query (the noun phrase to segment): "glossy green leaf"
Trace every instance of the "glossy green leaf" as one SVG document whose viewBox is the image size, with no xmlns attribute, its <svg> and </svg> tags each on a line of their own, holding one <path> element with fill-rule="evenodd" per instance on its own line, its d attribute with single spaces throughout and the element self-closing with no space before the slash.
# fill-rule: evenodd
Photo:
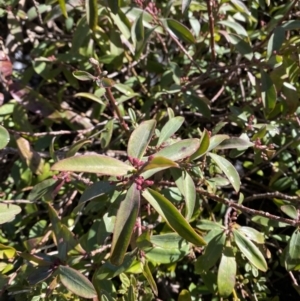
<svg viewBox="0 0 300 301">
<path fill-rule="evenodd" d="M 157 143 L 158 148 L 163 142 L 164 142 L 168 139 L 180 128 L 184 121 L 184 117 L 179 116 L 169 119 L 168 121 L 163 127 L 160 133 L 159 139 Z"/>
<path fill-rule="evenodd" d="M 172 19 L 166 19 L 165 22 L 164 22 L 167 29 L 170 33 L 174 35 L 179 39 L 185 41 L 185 42 L 194 44 L 195 43 L 195 39 L 192 34 L 186 26 L 176 20 Z"/>
<path fill-rule="evenodd" d="M 79 80 L 84 81 L 96 80 L 95 79 L 95 77 L 91 74 L 85 71 L 78 70 L 73 72 L 73 76 Z"/>
<path fill-rule="evenodd" d="M 192 301 L 192 299 L 191 295 L 189 291 L 185 289 L 183 289 L 180 293 L 178 297 L 177 301 Z"/>
<path fill-rule="evenodd" d="M 282 211 L 291 218 L 293 219 L 297 219 L 298 217 L 298 213 L 296 208 L 294 207 L 296 206 L 290 205 L 284 205 L 280 207 L 281 211 Z"/>
<path fill-rule="evenodd" d="M 131 31 L 131 37 L 134 45 L 137 46 L 137 44 L 143 42 L 143 41 L 145 37 L 143 21 L 143 12 L 135 21 L 132 26 Z"/>
<path fill-rule="evenodd" d="M 156 283 L 154 279 L 151 271 L 147 262 L 145 262 L 145 264 L 143 266 L 143 274 L 147 280 L 152 290 L 156 296 L 158 295 L 158 291 Z"/>
<path fill-rule="evenodd" d="M 262 71 L 261 72 L 261 95 L 264 108 L 266 115 L 267 115 L 274 109 L 276 104 L 277 96 L 276 90 L 271 78 L 270 77 L 266 72 Z"/>
<path fill-rule="evenodd" d="M 211 137 L 210 138 L 210 143 L 208 148 L 207 151 L 210 151 L 214 149 L 219 145 L 225 140 L 231 138 L 228 135 L 220 134 L 216 135 L 215 135 Z"/>
<path fill-rule="evenodd" d="M 191 0 L 182 0 L 182 4 L 181 11 L 183 15 L 188 9 L 191 3 Z"/>
<path fill-rule="evenodd" d="M 4 127 L 0 126 L 0 150 L 4 148 L 8 143 L 10 139 L 10 136 L 8 132 Z"/>
<path fill-rule="evenodd" d="M 78 98 L 76 97 L 86 98 L 96 102 L 102 105 L 105 105 L 103 101 L 98 97 L 95 95 L 90 93 L 82 92 L 83 93 L 78 93 L 74 95 L 74 97 Z M 103 88 L 103 95 L 105 94 L 105 90 Z"/>
<path fill-rule="evenodd" d="M 175 162 L 169 159 L 163 157 L 157 156 L 159 157 L 155 157 L 151 160 L 149 162 L 143 169 L 143 171 L 145 171 L 154 169 L 158 169 L 162 170 L 173 167 L 179 167 L 179 165 Z"/>
<path fill-rule="evenodd" d="M 240 178 L 238 173 L 233 165 L 226 159 L 216 154 L 212 153 L 208 153 L 208 157 L 209 155 L 213 160 L 224 173 L 232 185 L 236 192 L 238 192 L 240 188 Z"/>
<path fill-rule="evenodd" d="M 296 269 L 298 270 L 300 266 L 299 258 L 300 250 L 300 234 L 299 229 L 296 229 L 293 233 L 288 244 L 288 245 L 284 251 L 283 255 L 284 257 L 284 262 L 285 268 L 289 271 Z"/>
<path fill-rule="evenodd" d="M 231 21 L 227 20 L 222 20 L 217 23 L 220 24 L 230 28 L 235 31 L 238 35 L 241 35 L 245 37 L 248 37 L 248 33 L 247 32 L 243 26 L 236 22 Z"/>
<path fill-rule="evenodd" d="M 82 139 L 84 140 L 80 140 L 74 143 L 67 152 L 65 157 L 68 158 L 74 156 L 75 156 L 75 155 L 80 149 L 80 148 L 86 144 L 89 144 L 93 141 L 86 139 Z"/>
<path fill-rule="evenodd" d="M 265 241 L 263 233 L 256 230 L 256 229 L 249 227 L 245 226 L 241 226 L 243 227 L 238 228 L 238 231 L 242 233 L 248 237 L 250 239 L 255 242 L 259 244 L 263 244 Z"/>
<path fill-rule="evenodd" d="M 226 238 L 226 235 L 224 230 L 223 232 L 218 234 L 215 236 L 210 240 L 205 248 L 205 251 L 203 255 L 199 256 L 195 264 L 195 273 L 199 273 L 203 270 L 207 271 L 216 264 L 216 263 L 220 258 L 221 257 Z"/>
<path fill-rule="evenodd" d="M 131 25 L 129 21 L 123 11 L 119 9 L 117 14 L 112 13 L 110 15 L 113 21 L 113 24 L 117 26 L 117 27 L 127 40 L 129 40 L 131 35 L 130 31 Z"/>
<path fill-rule="evenodd" d="M 152 262 L 164 264 L 169 264 L 177 261 L 181 259 L 189 253 L 189 243 L 183 239 L 176 233 L 166 233 L 164 234 L 151 236 L 150 241 L 152 244 L 151 248 L 147 246 L 142 248 L 144 252 L 147 259 L 152 261 Z"/>
<path fill-rule="evenodd" d="M 36 201 L 40 200 L 43 196 L 48 196 L 51 200 L 51 194 L 59 182 L 57 179 L 49 178 L 51 179 L 47 179 L 35 185 L 32 189 L 27 197 L 28 200 L 32 201 Z"/>
<path fill-rule="evenodd" d="M 220 224 L 216 222 L 208 220 L 201 219 L 201 220 L 197 222 L 197 228 L 198 228 L 202 230 L 207 230 L 209 231 L 214 229 L 218 229 L 218 230 L 223 228 L 224 227 Z"/>
<path fill-rule="evenodd" d="M 110 120 L 109 120 L 105 126 L 104 131 L 101 133 L 100 138 L 101 147 L 104 149 L 108 147 L 110 143 L 112 137 L 114 125 L 114 120 L 112 119 Z"/>
<path fill-rule="evenodd" d="M 21 212 L 21 208 L 18 206 L 17 205 L 0 203 L 0 224 L 3 224 L 11 221 L 15 219 L 15 216 Z"/>
<path fill-rule="evenodd" d="M 97 0 L 86 0 L 85 3 L 86 13 L 87 17 L 87 21 L 89 26 L 92 31 L 95 31 L 97 26 L 98 20 L 98 11 Z"/>
<path fill-rule="evenodd" d="M 66 4 L 65 0 L 58 0 L 60 7 L 61 10 L 63 15 L 64 15 L 65 18 L 68 18 L 67 10 L 66 8 Z"/>
<path fill-rule="evenodd" d="M 186 220 L 190 220 L 193 214 L 195 206 L 196 198 L 196 190 L 194 182 L 192 178 L 187 171 L 178 169 L 171 169 L 171 173 L 176 185 L 184 197 L 186 205 L 186 212 L 185 216 Z"/>
<path fill-rule="evenodd" d="M 248 140 L 236 137 L 232 137 L 221 142 L 215 149 L 236 149 L 240 150 L 249 148 L 250 147 L 254 146 L 254 143 L 253 143 Z"/>
<path fill-rule="evenodd" d="M 95 289 L 92 283 L 83 275 L 78 271 L 70 267 L 60 265 L 58 269 L 60 278 L 61 281 L 66 288 L 75 294 L 81 297 L 91 299 L 97 297 L 97 294 Z"/>
<path fill-rule="evenodd" d="M 128 156 L 141 159 L 146 150 L 147 147 L 150 142 L 155 130 L 156 122 L 155 120 L 149 120 L 142 122 L 132 133 L 129 139 L 127 151 L 128 152 Z"/>
<path fill-rule="evenodd" d="M 114 158 L 109 157 L 95 154 L 96 155 L 82 155 L 64 159 L 54 164 L 51 169 L 53 170 L 62 171 L 84 172 L 91 173 L 98 173 L 106 175 L 119 176 L 125 175 L 129 172 L 134 170 L 134 168 Z"/>
<path fill-rule="evenodd" d="M 264 257 L 260 251 L 251 240 L 247 238 L 242 234 L 240 234 L 238 230 L 233 230 L 234 238 L 235 242 L 239 249 L 249 261 L 252 265 L 253 265 L 258 269 L 265 272 L 268 269 L 267 264 Z"/>
<path fill-rule="evenodd" d="M 267 51 L 267 56 L 268 58 L 272 56 L 270 55 L 276 54 L 273 52 L 277 52 L 280 49 L 282 45 L 285 40 L 285 30 L 283 27 L 279 26 L 277 27 L 276 27 L 268 42 Z"/>
<path fill-rule="evenodd" d="M 174 143 L 164 148 L 155 154 L 153 155 L 156 156 L 162 156 L 174 161 L 178 161 L 186 158 L 192 155 L 199 147 L 199 139 L 186 139 Z"/>
<path fill-rule="evenodd" d="M 203 238 L 195 232 L 195 231 L 171 202 L 159 193 L 149 188 L 143 192 L 143 196 L 153 207 L 165 220 L 173 230 L 174 230 L 182 237 L 195 245 L 200 246 L 206 245 L 206 244 Z"/>
<path fill-rule="evenodd" d="M 125 198 L 121 203 L 117 213 L 115 227 L 114 229 L 110 260 L 112 264 L 117 265 L 121 265 L 124 259 L 125 254 L 130 242 L 131 237 L 137 218 L 139 212 L 140 200 L 140 192 L 137 188 L 134 182 L 128 190 L 126 194 Z"/>
<path fill-rule="evenodd" d="M 200 140 L 200 145 L 197 151 L 192 155 L 190 159 L 192 160 L 197 159 L 204 155 L 208 150 L 210 143 L 210 136 L 207 130 L 205 128 L 204 130 Z"/>
<path fill-rule="evenodd" d="M 235 285 L 236 279 L 237 264 L 232 249 L 228 247 L 227 247 L 222 255 L 220 265 L 219 265 L 217 281 L 218 286 L 218 290 L 220 297 L 225 297 L 225 298 L 231 295 L 233 291 Z"/>
</svg>

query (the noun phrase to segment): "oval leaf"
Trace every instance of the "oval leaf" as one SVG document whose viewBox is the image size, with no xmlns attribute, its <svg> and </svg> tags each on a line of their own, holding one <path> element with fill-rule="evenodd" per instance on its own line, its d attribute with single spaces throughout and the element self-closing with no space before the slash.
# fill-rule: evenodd
<svg viewBox="0 0 300 301">
<path fill-rule="evenodd" d="M 195 40 L 192 34 L 186 26 L 185 26 L 181 23 L 173 19 L 166 19 L 165 22 L 167 29 L 170 33 L 174 35 L 178 38 L 188 43 L 195 43 Z"/>
<path fill-rule="evenodd" d="M 130 171 L 134 170 L 134 168 L 114 158 L 109 157 L 95 154 L 96 155 L 82 155 L 64 159 L 54 164 L 51 169 L 58 171 L 68 171 L 79 172 L 96 173 L 105 174 L 103 175 L 119 176 L 126 175 Z"/>
<path fill-rule="evenodd" d="M 240 188 L 240 178 L 238 173 L 232 164 L 226 159 L 216 154 L 211 153 L 207 153 L 224 173 L 232 185 L 236 192 L 238 192 Z"/>
<path fill-rule="evenodd" d="M 219 265 L 217 281 L 219 294 L 221 297 L 225 297 L 225 298 L 231 295 L 235 286 L 237 265 L 236 262 L 233 252 L 231 248 L 227 247 L 223 254 L 222 255 L 220 265 Z"/>
<path fill-rule="evenodd" d="M 128 150 L 127 148 L 128 156 L 141 159 L 153 135 L 155 128 L 156 124 L 156 120 L 149 120 L 141 123 L 133 132 L 130 137 L 128 144 Z"/>
<path fill-rule="evenodd" d="M 284 251 L 284 263 L 287 270 L 290 271 L 294 269 L 300 265 L 299 261 L 300 247 L 300 233 L 298 229 L 296 229 L 292 235 L 290 239 L 289 243 L 287 247 Z"/>
<path fill-rule="evenodd" d="M 196 190 L 194 182 L 192 178 L 187 171 L 183 170 L 175 169 L 171 169 L 171 173 L 178 188 L 183 196 L 184 196 L 186 205 L 186 212 L 185 219 L 190 220 L 193 214 L 195 206 L 196 198 Z"/>
<path fill-rule="evenodd" d="M 252 264 L 258 269 L 262 271 L 267 271 L 267 264 L 264 257 L 258 248 L 247 238 L 244 235 L 240 234 L 238 230 L 233 230 L 233 231 L 235 242 L 239 249 L 245 256 L 249 261 Z"/>
<path fill-rule="evenodd" d="M 239 228 L 239 231 L 243 233 L 245 235 L 250 239 L 255 242 L 259 244 L 263 244 L 265 240 L 263 234 L 255 229 L 250 227 L 243 226 Z"/>
<path fill-rule="evenodd" d="M 164 148 L 155 154 L 153 155 L 156 156 L 160 156 L 165 157 L 171 160 L 176 161 L 181 160 L 190 156 L 199 148 L 199 139 L 184 139 L 186 140 L 182 140 Z"/>
<path fill-rule="evenodd" d="M 8 143 L 10 139 L 9 133 L 8 132 L 4 127 L 0 126 L 0 150 L 4 148 Z"/>
<path fill-rule="evenodd" d="M 202 237 L 198 235 L 195 231 L 171 202 L 159 193 L 149 188 L 143 192 L 143 196 L 166 221 L 173 230 L 174 230 L 182 237 L 195 245 L 200 246 L 206 245 L 206 243 Z"/>
<path fill-rule="evenodd" d="M 69 290 L 75 294 L 81 297 L 91 299 L 97 297 L 97 294 L 95 289 L 93 285 L 86 277 L 76 270 L 70 267 L 60 265 L 58 270 L 59 270 L 60 279 L 64 286 Z"/>
<path fill-rule="evenodd" d="M 236 137 L 234 137 L 225 140 L 218 145 L 215 149 L 232 149 L 243 150 L 253 146 L 255 144 L 248 140 Z"/>
<path fill-rule="evenodd" d="M 128 190 L 125 199 L 121 203 L 117 213 L 115 226 L 113 234 L 113 238 L 111 250 L 111 256 L 110 260 L 112 264 L 117 265 L 121 265 L 124 259 L 125 253 L 128 247 L 130 240 L 139 211 L 140 199 L 140 192 L 137 188 L 135 182 Z"/>
<path fill-rule="evenodd" d="M 0 203 L 0 224 L 3 224 L 11 221 L 14 220 L 15 216 L 21 212 L 21 208 L 18 206 L 17 205 Z"/>
<path fill-rule="evenodd" d="M 73 72 L 73 76 L 79 80 L 84 81 L 94 80 L 96 78 L 93 75 L 85 71 L 78 70 Z"/>
<path fill-rule="evenodd" d="M 164 126 L 161 131 L 157 145 L 158 146 L 159 146 L 168 139 L 180 128 L 184 121 L 184 117 L 178 116 L 177 117 L 171 118 Z"/>
<path fill-rule="evenodd" d="M 207 151 L 210 151 L 214 149 L 219 145 L 225 140 L 231 138 L 227 135 L 219 134 L 221 135 L 215 135 L 210 138 L 210 143 L 208 148 Z"/>
</svg>

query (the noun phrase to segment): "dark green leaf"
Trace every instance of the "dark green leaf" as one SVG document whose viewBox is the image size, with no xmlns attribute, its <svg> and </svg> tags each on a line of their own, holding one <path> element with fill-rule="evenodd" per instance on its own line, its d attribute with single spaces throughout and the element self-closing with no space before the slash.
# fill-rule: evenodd
<svg viewBox="0 0 300 301">
<path fill-rule="evenodd" d="M 193 44 L 195 43 L 195 39 L 189 29 L 181 23 L 173 19 L 166 19 L 165 22 L 164 22 L 167 29 L 170 33 L 174 35 L 178 38 L 188 43 L 192 43 Z"/>
<path fill-rule="evenodd" d="M 282 27 L 280 26 L 276 28 L 275 29 L 268 42 L 267 51 L 267 56 L 269 57 L 274 54 L 275 54 L 274 51 L 276 52 L 277 51 L 281 48 L 282 45 L 285 40 L 285 29 Z"/>
<path fill-rule="evenodd" d="M 171 173 L 178 188 L 183 196 L 184 196 L 186 205 L 186 212 L 185 216 L 186 220 L 190 220 L 193 214 L 195 206 L 196 198 L 196 190 L 194 182 L 192 178 L 187 171 L 178 169 L 171 169 Z"/>
<path fill-rule="evenodd" d="M 145 264 L 143 266 L 143 274 L 147 280 L 149 284 L 152 289 L 152 290 L 156 296 L 158 295 L 158 291 L 156 283 L 154 279 L 151 271 L 147 262 L 145 262 Z"/>
<path fill-rule="evenodd" d="M 121 0 L 110 0 L 106 1 L 113 14 L 117 14 L 120 6 L 120 5 L 119 1 Z"/>
<path fill-rule="evenodd" d="M 268 267 L 264 257 L 258 248 L 247 238 L 244 235 L 240 234 L 238 230 L 233 230 L 234 237 L 236 245 L 237 245 L 240 250 L 249 261 L 252 264 L 258 269 L 262 271 L 267 271 Z"/>
<path fill-rule="evenodd" d="M 208 132 L 205 128 L 201 137 L 200 144 L 200 145 L 197 151 L 191 156 L 191 160 L 194 160 L 199 158 L 204 155 L 207 151 L 209 147 L 210 141 L 210 137 Z"/>
<path fill-rule="evenodd" d="M 161 131 L 158 142 L 157 141 L 157 146 L 159 146 L 168 139 L 180 128 L 184 121 L 184 117 L 178 116 L 170 119 L 169 120 L 164 126 Z"/>
<path fill-rule="evenodd" d="M 294 207 L 296 206 L 290 205 L 284 205 L 279 208 L 287 215 L 291 218 L 293 219 L 297 219 L 298 217 L 298 213 L 296 208 Z"/>
<path fill-rule="evenodd" d="M 237 266 L 235 258 L 233 252 L 231 248 L 227 247 L 222 255 L 221 260 L 218 271 L 218 276 L 217 280 L 218 288 L 219 295 L 222 297 L 227 297 L 231 295 L 233 291 L 235 284 L 236 280 L 236 276 Z"/>
<path fill-rule="evenodd" d="M 90 173 L 98 173 L 107 175 L 118 176 L 126 175 L 129 171 L 133 171 L 134 168 L 116 159 L 107 156 L 97 155 L 80 155 L 82 156 L 77 156 L 65 159 L 62 160 L 56 163 L 52 166 L 52 170 L 63 171 L 85 172 Z"/>
<path fill-rule="evenodd" d="M 300 266 L 299 258 L 300 250 L 300 234 L 299 229 L 296 229 L 293 233 L 291 237 L 287 247 L 284 251 L 284 264 L 287 270 L 290 271 L 296 269 L 298 270 Z"/>
<path fill-rule="evenodd" d="M 172 203 L 159 193 L 149 188 L 143 192 L 143 196 L 154 208 L 166 221 L 169 225 L 172 228 L 182 237 L 195 245 L 200 246 L 206 245 L 206 244 L 202 237 L 198 235 L 195 231 L 176 208 Z"/>
<path fill-rule="evenodd" d="M 164 148 L 155 154 L 155 156 L 158 156 L 165 157 L 173 161 L 178 161 L 188 157 L 192 155 L 199 147 L 199 139 L 186 139 L 177 142 L 171 145 Z"/>
<path fill-rule="evenodd" d="M 97 297 L 97 294 L 95 289 L 92 283 L 83 275 L 78 271 L 70 267 L 60 265 L 58 269 L 59 271 L 60 280 L 66 288 L 75 294 L 81 297 L 91 299 Z"/>
<path fill-rule="evenodd" d="M 73 72 L 73 76 L 79 80 L 84 81 L 94 80 L 96 78 L 93 75 L 85 71 L 82 71 L 78 70 Z"/>
<path fill-rule="evenodd" d="M 133 43 L 135 46 L 144 41 L 145 36 L 144 32 L 143 17 L 143 13 L 137 18 L 132 26 L 131 31 L 131 36 Z"/>
<path fill-rule="evenodd" d="M 117 265 L 121 265 L 124 259 L 125 253 L 128 247 L 130 240 L 139 211 L 140 201 L 140 191 L 138 191 L 135 182 L 127 191 L 125 199 L 122 201 L 117 213 L 115 226 L 113 236 L 111 251 L 111 256 L 110 260 L 112 264 Z"/>
<path fill-rule="evenodd" d="M 128 151 L 128 156 L 141 159 L 145 152 L 147 147 L 150 142 L 154 132 L 156 124 L 156 120 L 149 120 L 141 123 L 133 132 L 130 137 L 128 144 L 127 153 Z"/>
<path fill-rule="evenodd" d="M 238 173 L 232 164 L 226 159 L 216 154 L 212 153 L 208 153 L 208 157 L 209 155 L 213 160 L 224 173 L 232 185 L 236 192 L 238 192 L 240 188 L 240 178 Z"/>
</svg>

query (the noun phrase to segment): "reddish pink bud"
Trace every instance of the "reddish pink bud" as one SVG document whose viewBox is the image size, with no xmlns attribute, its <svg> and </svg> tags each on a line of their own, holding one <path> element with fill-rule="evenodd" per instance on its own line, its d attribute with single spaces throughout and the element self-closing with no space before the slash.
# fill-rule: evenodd
<svg viewBox="0 0 300 301">
<path fill-rule="evenodd" d="M 148 158 L 148 162 L 153 160 L 154 159 L 154 155 L 150 155 Z"/>
</svg>

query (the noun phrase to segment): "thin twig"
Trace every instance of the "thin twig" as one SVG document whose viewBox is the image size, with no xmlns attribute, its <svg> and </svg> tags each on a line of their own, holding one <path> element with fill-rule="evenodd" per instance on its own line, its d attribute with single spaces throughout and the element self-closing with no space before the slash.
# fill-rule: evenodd
<svg viewBox="0 0 300 301">
<path fill-rule="evenodd" d="M 22 136 L 38 137 L 49 136 L 69 135 L 80 134 L 85 134 L 94 130 L 106 124 L 108 122 L 106 121 L 102 122 L 97 124 L 97 125 L 90 127 L 86 129 L 76 130 L 71 131 L 67 130 L 53 131 L 42 132 L 34 133 L 30 132 L 16 131 L 11 129 L 7 129 L 10 133 L 15 134 Z"/>
<path fill-rule="evenodd" d="M 234 201 L 225 199 L 215 195 L 211 194 L 204 190 L 197 188 L 196 191 L 202 195 L 203 195 L 210 198 L 215 201 L 219 202 L 223 204 L 234 208 L 243 212 L 247 213 L 251 215 L 257 215 L 265 217 L 273 220 L 282 222 L 293 226 L 297 226 L 300 225 L 300 221 L 285 218 L 273 215 L 267 212 L 253 209 L 247 207 L 237 203 Z"/>
<path fill-rule="evenodd" d="M 269 199 L 278 198 L 291 201 L 300 201 L 300 197 L 298 196 L 292 196 L 288 195 L 278 192 L 267 192 L 269 193 L 256 194 L 248 197 L 244 199 L 244 202 L 246 202 L 259 199 Z"/>
</svg>

